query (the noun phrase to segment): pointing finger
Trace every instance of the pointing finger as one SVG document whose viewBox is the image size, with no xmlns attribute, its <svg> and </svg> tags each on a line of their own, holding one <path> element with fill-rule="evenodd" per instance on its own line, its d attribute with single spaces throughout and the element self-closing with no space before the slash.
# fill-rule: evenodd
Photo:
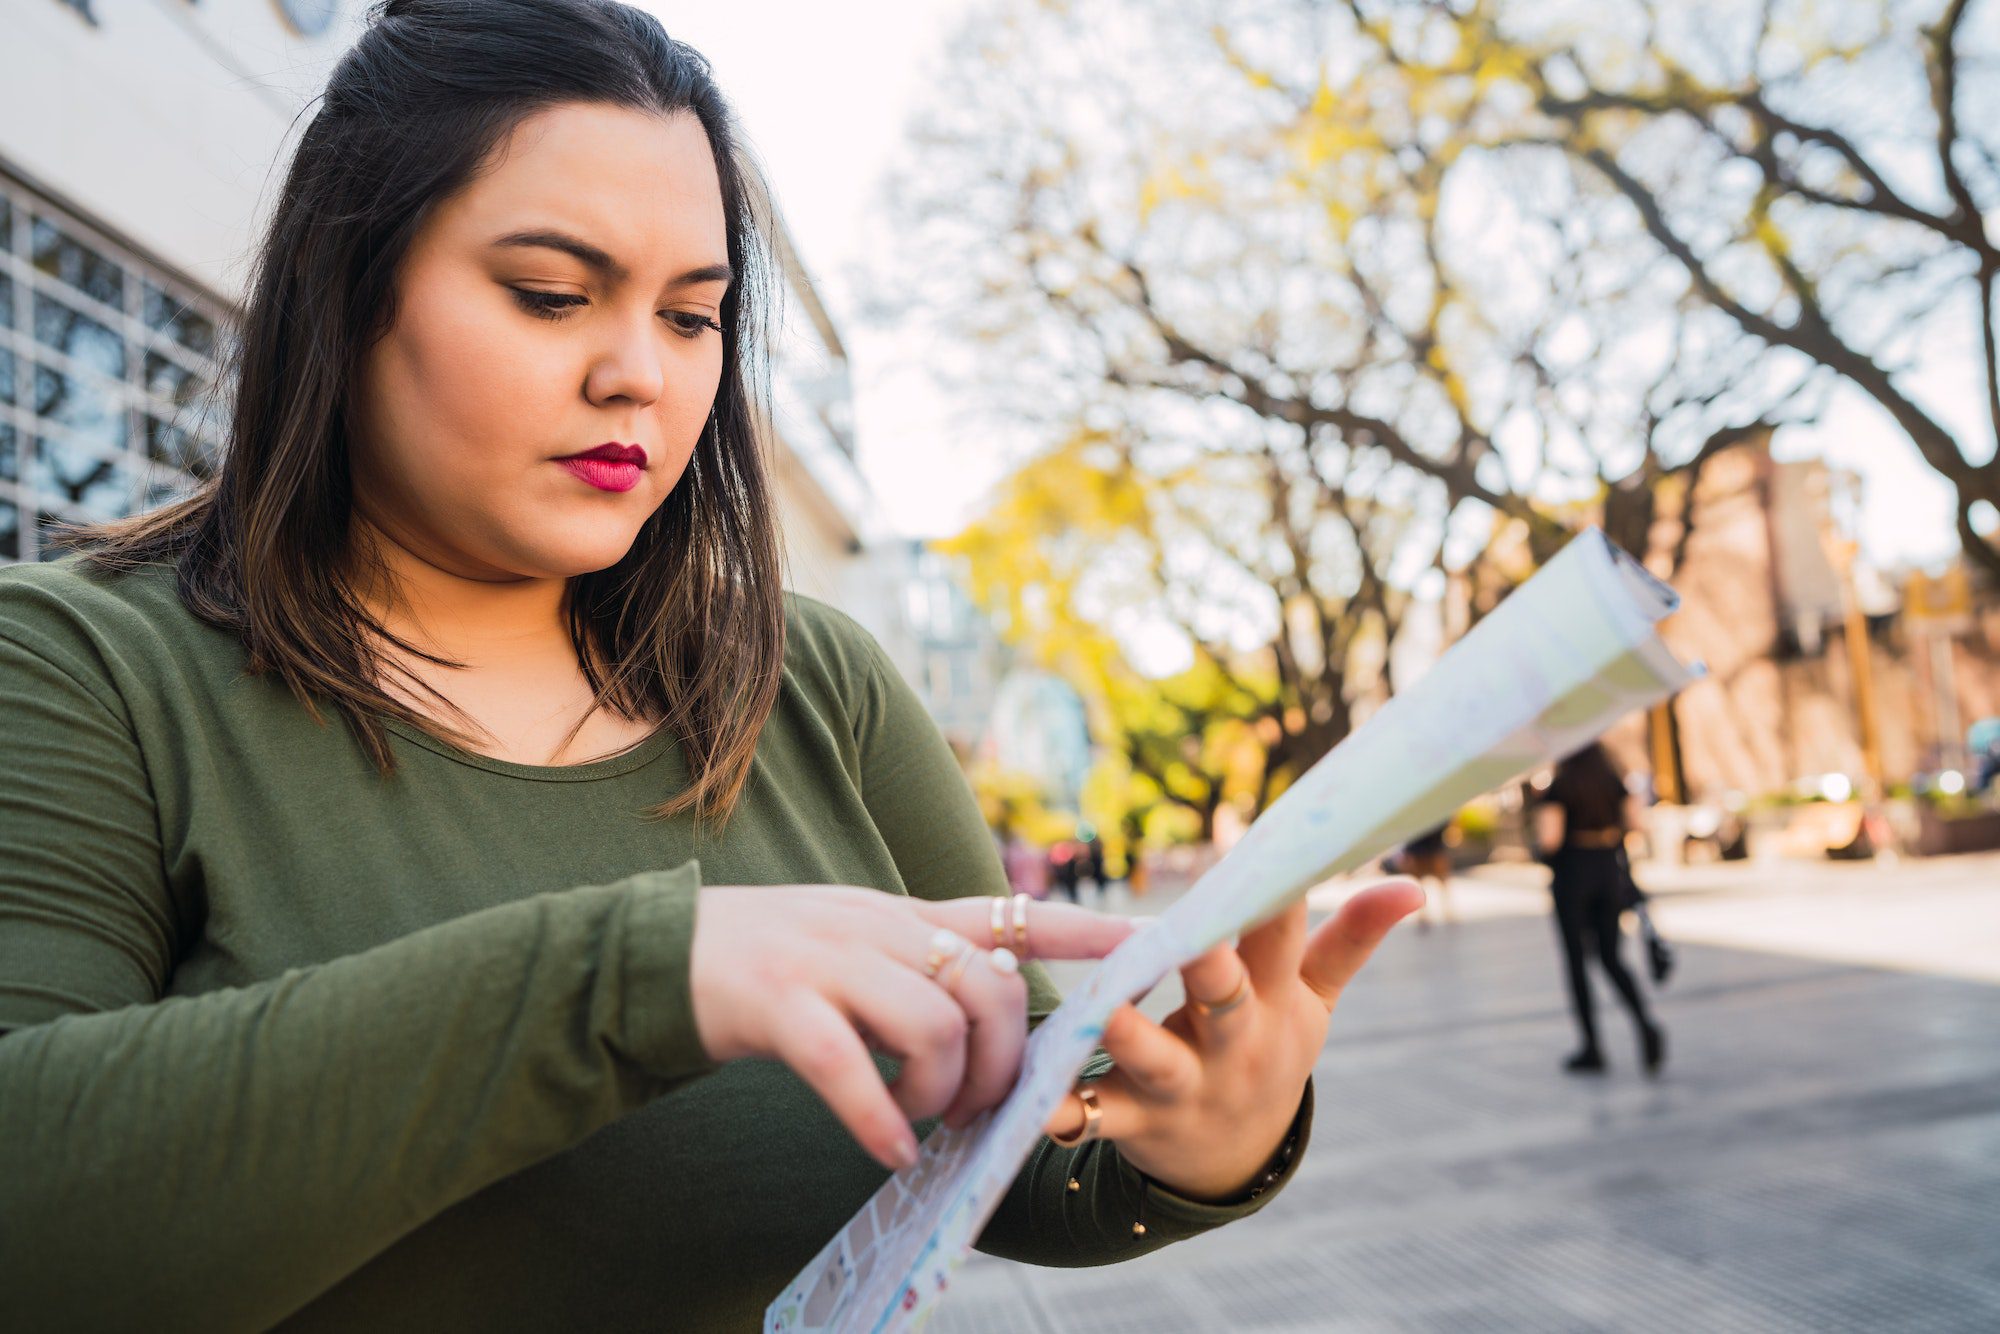
<svg viewBox="0 0 2000 1334">
<path fill-rule="evenodd" d="M 1414 879 L 1402 878 L 1371 885 L 1348 899 L 1331 919 L 1311 936 L 1300 971 L 1301 978 L 1331 1010 L 1345 987 L 1396 923 L 1423 904 L 1424 892 Z"/>
</svg>

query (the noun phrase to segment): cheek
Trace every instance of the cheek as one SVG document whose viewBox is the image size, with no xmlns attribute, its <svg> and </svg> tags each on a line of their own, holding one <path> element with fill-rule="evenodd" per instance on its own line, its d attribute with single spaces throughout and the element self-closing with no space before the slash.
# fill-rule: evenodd
<svg viewBox="0 0 2000 1334">
<path fill-rule="evenodd" d="M 689 357 L 677 371 L 670 365 L 667 387 L 653 410 L 653 436 L 668 450 L 666 470 L 654 469 L 664 482 L 678 481 L 708 429 L 709 418 L 717 395 L 722 371 L 722 355 L 719 348 Z"/>
<path fill-rule="evenodd" d="M 474 318 L 459 303 L 434 304 L 437 313 L 399 337 L 399 387 L 405 411 L 399 423 L 400 447 L 425 461 L 432 471 L 466 480 L 519 467 L 524 454 L 540 455 L 548 441 L 535 439 L 531 423 L 552 420 L 549 400 L 561 368 L 545 346 L 537 350 L 533 339 L 495 320 Z"/>
</svg>

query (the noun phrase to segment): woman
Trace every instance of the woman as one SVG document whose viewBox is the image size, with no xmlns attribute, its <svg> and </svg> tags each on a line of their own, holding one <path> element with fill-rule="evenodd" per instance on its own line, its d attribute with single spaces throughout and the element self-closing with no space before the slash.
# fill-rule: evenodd
<svg viewBox="0 0 2000 1334">
<path fill-rule="evenodd" d="M 998 944 L 1046 957 L 1099 957 L 1129 928 L 1082 910 L 1013 901 L 951 753 L 867 633 L 827 607 L 782 595 L 769 495 L 753 432 L 764 402 L 766 252 L 755 185 L 707 66 L 642 12 L 603 0 L 390 0 L 336 70 L 291 164 L 243 311 L 227 454 L 218 479 L 188 501 L 88 536 L 85 555 L 0 575 L 0 1267 L 10 1318 L 32 1328 L 577 1329 L 744 1327 L 941 1119 L 959 1125 L 1003 1098 L 1053 989 Z M 1366 895 L 1309 941 L 1302 906 L 1184 970 L 1190 1005 L 1162 1027 L 1125 1008 L 1108 1027 L 1087 1099 L 1073 1095 L 981 1239 L 990 1252 L 1056 1265 L 1111 1262 L 1245 1215 L 1265 1203 L 1308 1133 L 1310 1069 L 1335 996 L 1416 894 L 1397 886 Z"/>
<path fill-rule="evenodd" d="M 1551 865 L 1554 911 L 1565 957 L 1572 1005 L 1581 1040 L 1580 1049 L 1565 1062 L 1565 1069 L 1573 1073 L 1600 1073 L 1607 1068 L 1598 1039 L 1594 1005 L 1586 969 L 1586 955 L 1593 951 L 1637 1026 L 1643 1065 L 1648 1074 L 1657 1073 L 1665 1057 L 1665 1034 L 1649 1016 L 1636 983 L 1622 959 L 1620 922 L 1628 877 L 1623 851 L 1624 836 L 1637 825 L 1634 803 L 1603 744 L 1594 742 L 1561 761 L 1548 790 L 1532 809 L 1533 835 L 1538 854 Z"/>
</svg>

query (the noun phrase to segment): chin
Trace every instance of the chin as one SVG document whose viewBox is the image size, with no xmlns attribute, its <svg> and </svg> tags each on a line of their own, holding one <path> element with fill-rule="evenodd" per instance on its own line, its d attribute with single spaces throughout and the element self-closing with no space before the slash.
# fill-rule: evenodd
<svg viewBox="0 0 2000 1334">
<path fill-rule="evenodd" d="M 537 534 L 536 539 L 519 544 L 519 568 L 543 571 L 550 577 L 573 577 L 606 569 L 616 564 L 627 554 L 637 537 L 638 527 L 609 526 L 599 519 L 596 523 L 567 535 Z"/>
</svg>

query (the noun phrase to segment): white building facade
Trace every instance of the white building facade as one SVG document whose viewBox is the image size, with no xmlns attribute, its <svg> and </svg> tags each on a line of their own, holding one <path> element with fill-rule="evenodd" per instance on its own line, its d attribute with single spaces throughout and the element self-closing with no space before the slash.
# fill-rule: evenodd
<svg viewBox="0 0 2000 1334">
<path fill-rule="evenodd" d="M 254 246 L 307 106 L 363 25 L 364 0 L 7 0 L 0 28 L 0 561 L 52 555 L 45 535 L 57 523 L 118 517 L 181 493 L 213 468 L 222 422 L 203 416 Z M 777 351 L 775 485 L 794 587 L 833 602 L 880 633 L 898 616 L 898 589 L 860 556 L 879 531 L 874 503 L 856 466 L 846 353 L 787 237 L 780 235 L 789 335 Z"/>
</svg>

